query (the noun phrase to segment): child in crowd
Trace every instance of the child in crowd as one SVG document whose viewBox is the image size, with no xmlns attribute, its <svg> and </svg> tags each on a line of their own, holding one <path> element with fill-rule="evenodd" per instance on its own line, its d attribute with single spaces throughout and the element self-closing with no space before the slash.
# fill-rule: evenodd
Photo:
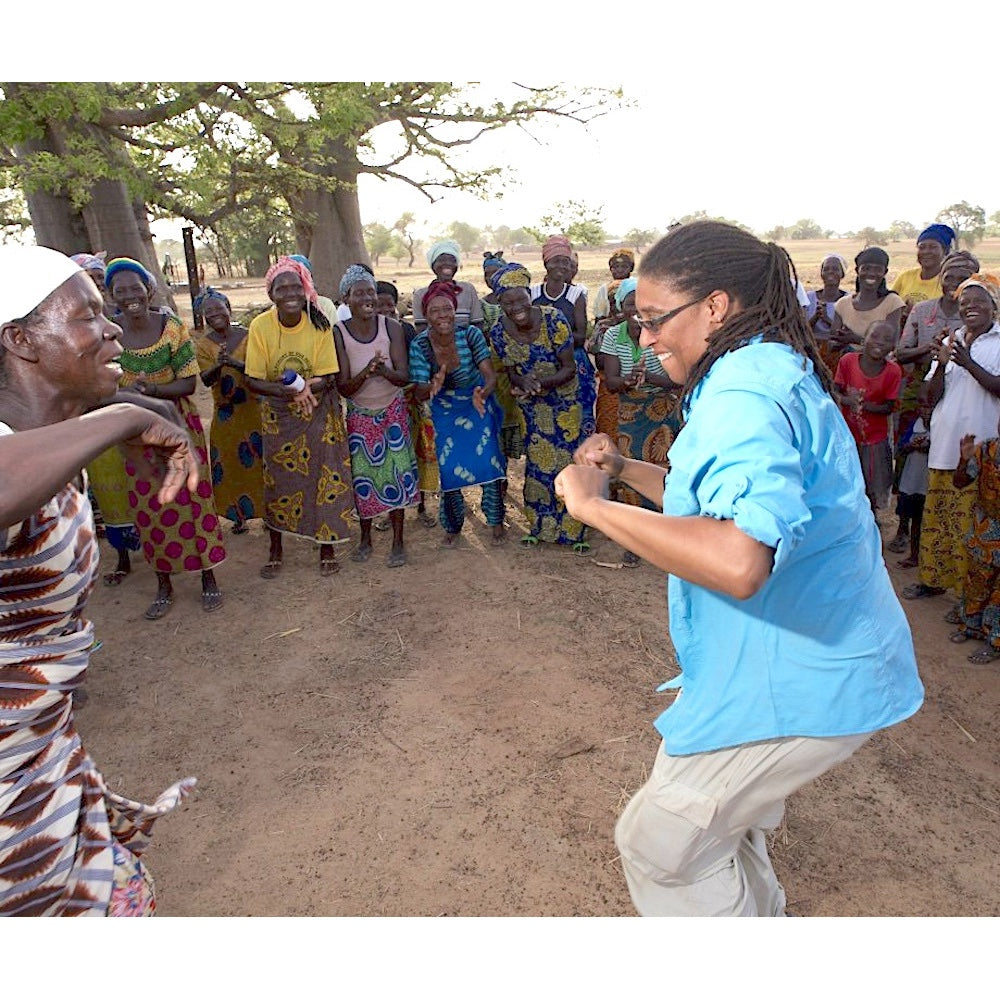
<svg viewBox="0 0 1000 1000">
<path fill-rule="evenodd" d="M 953 475 L 954 487 L 961 489 L 976 481 L 978 486 L 972 512 L 972 527 L 967 541 L 969 555 L 960 612 L 964 625 L 949 638 L 959 644 L 975 637 L 984 641 L 982 647 L 967 657 L 970 662 L 982 665 L 1000 659 L 1000 439 L 995 437 L 976 445 L 974 435 L 968 433 L 960 441 L 960 462 Z"/>
<path fill-rule="evenodd" d="M 861 351 L 845 353 L 838 363 L 834 379 L 837 389 L 841 394 L 841 407 L 858 447 L 867 495 L 878 524 L 877 509 L 887 500 L 892 484 L 892 463 L 889 437 L 890 415 L 897 406 L 902 373 L 900 366 L 887 358 L 896 346 L 897 328 L 892 322 L 876 321 L 867 327 Z"/>
<path fill-rule="evenodd" d="M 928 484 L 928 457 L 931 408 L 925 397 L 920 397 L 917 417 L 900 438 L 900 455 L 905 458 L 899 484 L 899 498 L 897 510 L 901 520 L 905 519 L 910 526 L 909 537 L 909 555 L 896 563 L 903 568 L 916 568 L 919 562 L 919 548 L 922 517 Z"/>
</svg>

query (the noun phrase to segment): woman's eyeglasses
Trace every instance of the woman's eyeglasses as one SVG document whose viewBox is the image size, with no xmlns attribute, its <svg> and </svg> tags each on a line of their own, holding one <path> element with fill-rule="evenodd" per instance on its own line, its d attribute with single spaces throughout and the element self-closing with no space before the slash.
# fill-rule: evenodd
<svg viewBox="0 0 1000 1000">
<path fill-rule="evenodd" d="M 654 334 L 658 332 L 661 327 L 685 310 L 703 301 L 709 296 L 702 296 L 661 315 L 648 319 L 644 319 L 636 315 L 635 320 L 639 327 Z"/>
</svg>

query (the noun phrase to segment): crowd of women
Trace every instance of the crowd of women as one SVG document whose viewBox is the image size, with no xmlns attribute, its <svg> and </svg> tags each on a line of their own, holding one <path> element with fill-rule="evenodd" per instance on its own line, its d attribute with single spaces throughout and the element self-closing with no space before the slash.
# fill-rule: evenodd
<svg viewBox="0 0 1000 1000">
<path fill-rule="evenodd" d="M 23 278 L 3 313 L 0 440 L 6 461 L 22 461 L 68 421 L 79 422 L 74 446 L 39 456 L 38 470 L 1 496 L 0 568 L 5 601 L 23 605 L 0 643 L 0 694 L 8 690 L 0 731 L 4 826 L 16 832 L 0 842 L 0 912 L 151 911 L 151 884 L 137 856 L 154 818 L 180 801 L 190 778 L 147 807 L 113 796 L 93 768 L 82 787 L 69 760 L 83 754 L 72 721 L 72 701 L 93 635 L 81 612 L 97 566 L 87 498 L 74 474 L 83 464 L 117 563 L 102 582 L 122 586 L 140 550 L 158 579 L 146 618 L 161 619 L 174 604 L 173 576 L 197 571 L 205 613 L 223 605 L 215 568 L 226 558 L 222 519 L 237 536 L 259 517 L 268 531 L 265 581 L 283 572 L 285 534 L 316 542 L 320 576 L 338 573 L 337 548 L 358 533 L 351 560 L 365 563 L 375 552 L 373 529 L 391 530 L 386 566 L 406 565 L 405 510 L 413 507 L 427 524 L 426 494 L 437 493 L 442 549 L 455 548 L 465 526 L 465 488 L 477 486 L 492 545 L 506 541 L 508 463 L 524 458 L 525 548 L 551 543 L 585 554 L 591 525 L 622 546 L 625 567 L 645 557 L 680 580 L 674 641 L 685 670 L 685 707 L 657 724 L 666 739 L 656 773 L 677 766 L 667 741 L 696 758 L 748 742 L 796 739 L 780 796 L 765 796 L 725 837 L 764 881 L 757 900 L 742 897 L 744 912 L 783 909 L 760 831 L 788 790 L 853 752 L 874 729 L 906 717 L 920 703 L 919 682 L 902 643 L 877 654 L 898 676 L 872 688 L 867 651 L 841 654 L 855 639 L 855 622 L 814 621 L 817 636 L 796 639 L 794 656 L 831 665 L 820 637 L 828 633 L 842 676 L 829 689 L 861 691 L 834 708 L 822 692 L 798 726 L 799 694 L 781 704 L 784 675 L 758 716 L 717 714 L 697 695 L 699 672 L 733 668 L 724 648 L 710 669 L 692 645 L 691 623 L 701 615 L 731 616 L 719 594 L 761 603 L 761 621 L 779 637 L 801 632 L 802 593 L 787 590 L 821 558 L 842 542 L 869 568 L 840 584 L 876 599 L 901 640 L 906 626 L 889 588 L 875 523 L 895 490 L 899 528 L 889 545 L 920 578 L 902 594 L 913 600 L 956 590 L 953 642 L 982 639 L 973 663 L 1000 659 L 1000 286 L 968 252 L 955 252 L 949 227 L 933 224 L 917 239 L 918 265 L 887 286 L 889 255 L 872 246 L 854 258 L 854 292 L 843 290 L 849 264 L 836 254 L 821 262 L 822 287 L 805 298 L 785 251 L 719 224 L 694 224 L 663 239 L 634 278 L 635 254 L 617 249 L 591 309 L 570 241 L 558 234 L 542 246 L 543 276 L 495 251 L 483 255 L 484 297 L 458 276 L 462 253 L 453 241 L 437 241 L 426 255 L 433 278 L 414 293 L 412 325 L 398 315 L 399 291 L 359 263 L 344 272 L 335 302 L 318 294 L 307 258 L 281 257 L 264 277 L 271 306 L 244 327 L 235 323 L 227 296 L 209 287 L 195 303 L 206 329 L 196 341 L 176 314 L 156 304 L 157 282 L 136 260 L 19 247 L 8 266 Z M 678 912 L 674 881 L 651 882 L 639 842 L 649 835 L 645 788 L 618 829 L 630 887 L 640 912 Z M 198 377 L 213 393 L 210 448 L 193 397 Z M 68 815 L 87 815 L 86 835 L 58 834 Z M 791 440 L 773 405 L 803 425 Z M 749 695 L 752 669 L 725 679 Z M 817 481 L 789 493 L 808 462 Z M 849 428 L 861 461 L 842 461 Z M 56 735 L 41 748 L 27 746 L 47 726 Z M 859 498 L 876 517 L 858 527 Z M 806 441 L 823 453 L 784 454 Z M 43 588 L 32 567 L 40 565 L 52 578 Z M 744 767 L 743 750 L 725 766 Z"/>
</svg>

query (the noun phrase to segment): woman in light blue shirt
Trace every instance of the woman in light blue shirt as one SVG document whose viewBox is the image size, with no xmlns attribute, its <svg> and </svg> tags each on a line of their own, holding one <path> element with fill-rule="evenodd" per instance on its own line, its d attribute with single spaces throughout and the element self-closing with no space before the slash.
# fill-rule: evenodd
<svg viewBox="0 0 1000 1000">
<path fill-rule="evenodd" d="M 556 484 L 572 514 L 669 573 L 670 632 L 683 673 L 662 687 L 681 689 L 675 701 L 655 722 L 663 741 L 649 781 L 629 803 L 615 835 L 634 903 L 641 914 L 784 915 L 784 896 L 767 855 L 764 832 L 779 824 L 787 795 L 858 749 L 874 731 L 908 718 L 923 699 L 908 623 L 890 584 L 851 435 L 830 393 L 832 383 L 794 295 L 794 270 L 785 251 L 734 227 L 707 221 L 680 227 L 661 240 L 641 261 L 636 302 L 643 346 L 652 347 L 670 378 L 682 385 L 685 423 L 669 452 L 670 470 L 622 458 L 609 438 L 598 434 L 583 444 Z M 613 477 L 662 505 L 662 513 L 614 503 L 606 498 Z"/>
</svg>

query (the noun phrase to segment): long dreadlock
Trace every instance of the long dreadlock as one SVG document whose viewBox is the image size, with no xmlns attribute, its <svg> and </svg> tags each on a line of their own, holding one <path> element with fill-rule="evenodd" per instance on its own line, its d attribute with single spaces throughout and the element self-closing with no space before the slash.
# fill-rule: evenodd
<svg viewBox="0 0 1000 1000">
<path fill-rule="evenodd" d="M 695 388 L 719 358 L 746 345 L 762 333 L 766 341 L 786 344 L 803 357 L 803 369 L 808 358 L 827 393 L 834 388 L 831 374 L 821 357 L 811 330 L 796 297 L 797 272 L 786 250 L 774 243 L 765 243 L 739 227 L 709 220 L 688 223 L 670 231 L 645 254 L 639 268 L 639 276 L 659 281 L 691 298 L 706 297 L 716 290 L 724 291 L 743 308 L 708 336 L 706 350 L 689 373 L 681 394 L 680 405 L 682 412 Z"/>
</svg>

